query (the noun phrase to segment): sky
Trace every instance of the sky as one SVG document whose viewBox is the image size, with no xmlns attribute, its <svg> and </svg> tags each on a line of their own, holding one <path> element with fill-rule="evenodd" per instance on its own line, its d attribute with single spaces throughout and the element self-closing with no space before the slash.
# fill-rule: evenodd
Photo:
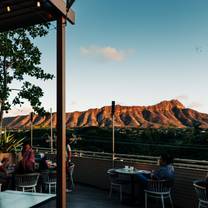
<svg viewBox="0 0 208 208">
<path fill-rule="evenodd" d="M 206 95 L 208 88 L 208 0 L 203 0 L 93 0 L 76 0 L 72 8 L 76 13 L 76 25 L 67 24 L 66 45 L 66 112 L 78 111 L 82 111 L 92 108 L 98 108 L 106 105 L 110 105 L 112 100 L 121 105 L 152 105 L 164 100 L 178 99 L 187 107 L 192 108 L 201 112 L 208 113 L 208 99 Z M 49 34 L 43 38 L 35 40 L 35 42 L 42 52 L 42 61 L 41 65 L 46 71 L 56 75 L 56 36 L 55 23 L 53 21 Z M 51 109 L 56 112 L 56 79 L 47 82 L 32 80 L 44 89 L 44 96 L 41 100 L 46 110 Z M 21 107 L 14 107 L 7 116 L 11 116 L 19 114 L 27 114 L 31 111 L 30 104 L 26 103 Z M 19 83 L 13 83 L 14 87 L 18 89 Z"/>
</svg>

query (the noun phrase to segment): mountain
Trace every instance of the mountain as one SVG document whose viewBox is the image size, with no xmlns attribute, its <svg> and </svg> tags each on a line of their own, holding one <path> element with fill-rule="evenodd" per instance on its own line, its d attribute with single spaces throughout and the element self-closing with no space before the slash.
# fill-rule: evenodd
<svg viewBox="0 0 208 208">
<path fill-rule="evenodd" d="M 129 127 L 152 128 L 158 128 L 162 127 L 167 128 L 171 127 L 182 128 L 197 126 L 201 128 L 208 128 L 208 114 L 198 112 L 192 109 L 186 108 L 182 103 L 177 100 L 172 100 L 168 101 L 163 101 L 155 105 L 149 106 L 124 106 L 116 105 L 115 118 L 115 127 Z M 105 106 L 101 108 L 90 109 L 86 111 L 80 112 L 76 111 L 71 113 L 66 113 L 66 122 L 67 128 L 76 127 L 86 127 L 93 126 L 104 127 L 108 127 L 112 126 L 111 111 L 111 106 Z M 4 118 L 3 124 L 8 128 L 16 129 L 21 128 L 30 128 L 30 115 L 22 116 L 10 117 Z M 46 128 L 50 127 L 50 114 L 43 117 L 34 114 L 33 121 L 35 127 L 41 127 Z M 56 113 L 53 113 L 52 118 L 54 128 L 56 125 Z"/>
</svg>

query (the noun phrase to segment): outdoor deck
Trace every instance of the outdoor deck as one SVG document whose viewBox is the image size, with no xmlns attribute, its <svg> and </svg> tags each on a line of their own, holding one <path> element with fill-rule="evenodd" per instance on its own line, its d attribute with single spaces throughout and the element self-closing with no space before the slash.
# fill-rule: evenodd
<svg viewBox="0 0 208 208">
<path fill-rule="evenodd" d="M 119 197 L 117 193 L 113 194 L 111 199 L 108 198 L 108 192 L 106 191 L 88 186 L 78 185 L 74 191 L 68 194 L 67 195 L 67 203 L 67 207 L 78 208 L 125 208 L 129 208 L 133 206 L 124 205 L 119 201 Z M 46 207 L 55 208 L 56 206 L 56 202 L 57 201 L 53 200 L 52 201 L 47 203 L 47 204 L 40 207 L 41 208 L 48 208 Z M 139 208 L 144 206 L 138 206 L 139 205 L 135 206 Z"/>
</svg>

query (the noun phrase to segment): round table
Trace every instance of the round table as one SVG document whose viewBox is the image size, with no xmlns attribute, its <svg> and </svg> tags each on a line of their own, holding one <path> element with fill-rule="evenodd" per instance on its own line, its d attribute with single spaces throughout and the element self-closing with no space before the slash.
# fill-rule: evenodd
<svg viewBox="0 0 208 208">
<path fill-rule="evenodd" d="M 136 168 L 132 169 L 128 168 L 129 169 L 125 168 L 118 168 L 120 169 L 115 169 L 115 171 L 116 173 L 130 176 L 131 180 L 131 199 L 133 204 L 135 204 L 135 192 L 134 177 L 135 175 L 141 173 L 145 174 L 149 174 L 151 173 L 150 171 L 142 170 L 134 169 Z"/>
</svg>

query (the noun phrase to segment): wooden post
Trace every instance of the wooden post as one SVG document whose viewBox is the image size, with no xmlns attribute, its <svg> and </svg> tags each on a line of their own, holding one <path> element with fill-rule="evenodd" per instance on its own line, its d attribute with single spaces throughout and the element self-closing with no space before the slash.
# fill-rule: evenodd
<svg viewBox="0 0 208 208">
<path fill-rule="evenodd" d="M 56 207 L 59 208 L 66 208 L 66 129 L 65 108 L 65 19 L 63 16 L 59 16 L 57 20 L 57 191 L 56 189 L 57 194 Z"/>
</svg>

